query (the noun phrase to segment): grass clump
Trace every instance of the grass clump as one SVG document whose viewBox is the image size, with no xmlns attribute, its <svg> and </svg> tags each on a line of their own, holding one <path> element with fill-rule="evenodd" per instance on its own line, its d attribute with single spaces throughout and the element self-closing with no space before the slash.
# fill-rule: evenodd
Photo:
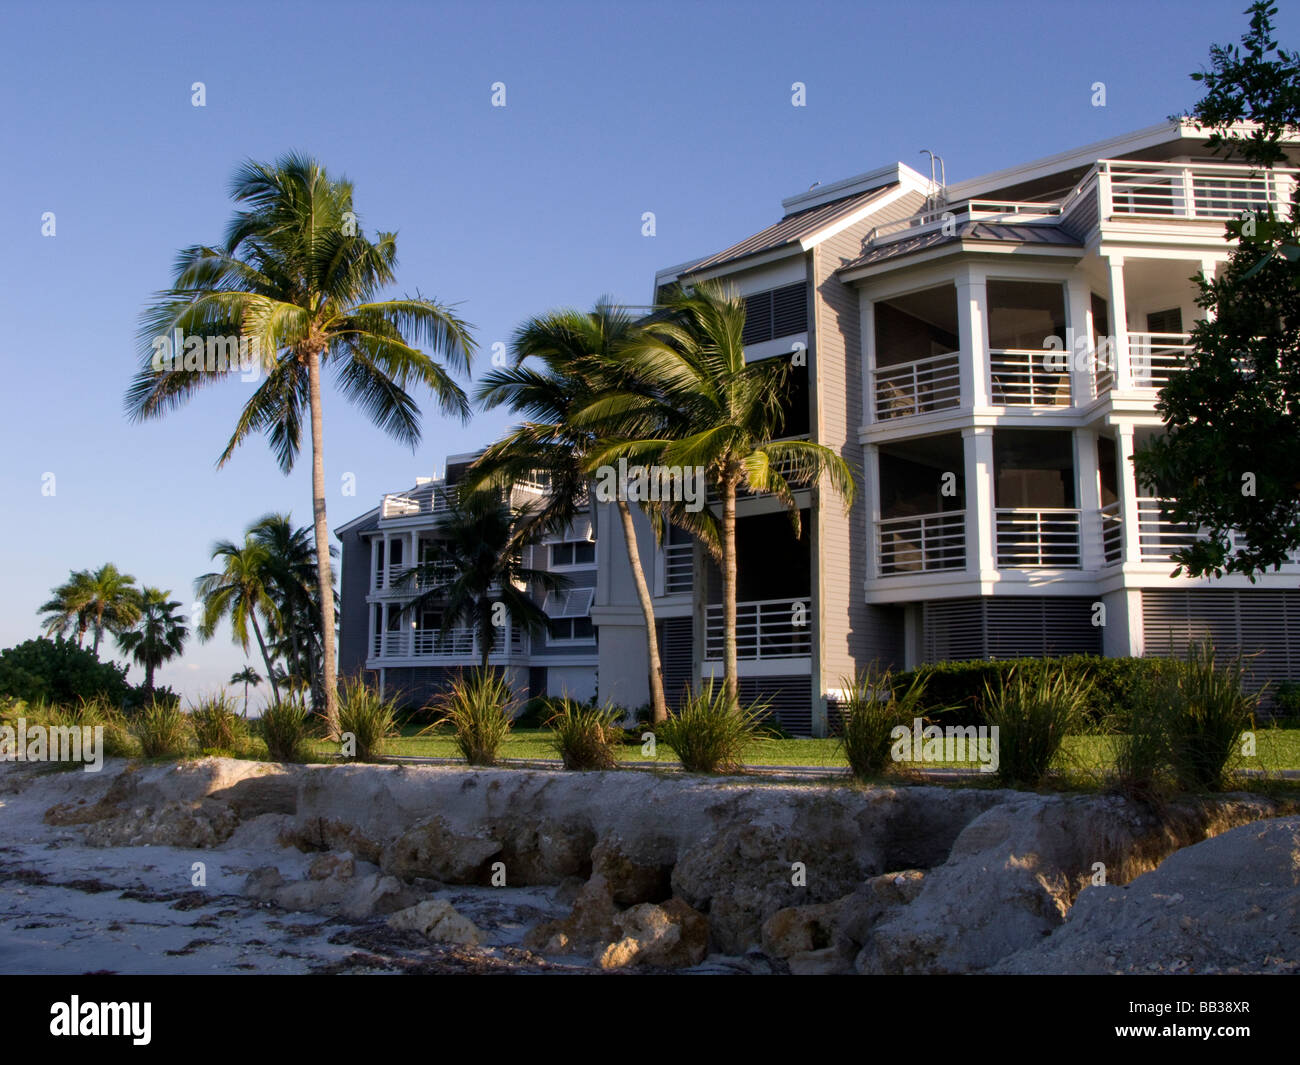
<svg viewBox="0 0 1300 1065">
<path fill-rule="evenodd" d="M 601 770 L 615 768 L 618 762 L 618 752 L 623 740 L 623 731 L 619 724 L 624 714 L 623 709 L 609 705 L 600 707 L 583 704 L 567 697 L 561 699 L 547 724 L 550 729 L 550 745 L 559 755 L 565 768 L 571 770 Z"/>
<path fill-rule="evenodd" d="M 1178 673 L 1176 685 L 1170 688 L 1171 704 L 1168 714 L 1169 747 L 1173 770 L 1179 787 L 1191 791 L 1218 791 L 1224 788 L 1230 766 L 1239 758 L 1242 731 L 1253 728 L 1253 718 L 1260 696 L 1243 689 L 1244 667 L 1240 656 L 1223 665 L 1218 665 L 1212 645 L 1204 644 L 1193 648 Z"/>
<path fill-rule="evenodd" d="M 240 714 L 236 700 L 225 693 L 201 698 L 190 712 L 190 721 L 198 747 L 203 751 L 241 753 L 249 740 L 247 724 Z"/>
<path fill-rule="evenodd" d="M 377 762 L 383 755 L 389 740 L 398 734 L 398 700 L 383 698 L 376 689 L 356 678 L 343 682 L 339 710 L 340 731 L 346 757 L 359 762 Z"/>
<path fill-rule="evenodd" d="M 436 703 L 441 716 L 432 728 L 449 727 L 453 729 L 456 746 L 469 765 L 490 766 L 497 764 L 499 750 L 512 729 L 514 705 L 513 694 L 504 676 L 492 670 L 477 669 L 459 675 Z"/>
<path fill-rule="evenodd" d="M 190 742 L 190 729 L 187 717 L 178 704 L 170 700 L 153 700 L 132 719 L 132 730 L 139 743 L 142 755 L 147 758 L 175 758 L 187 753 Z"/>
<path fill-rule="evenodd" d="M 270 760 L 279 762 L 300 763 L 307 760 L 307 742 L 309 730 L 309 709 L 300 698 L 292 697 L 266 707 L 258 722 L 258 730 L 267 748 Z"/>
<path fill-rule="evenodd" d="M 747 707 L 736 706 L 727 696 L 725 685 L 711 682 L 683 701 L 681 707 L 658 726 L 658 738 L 676 754 L 684 769 L 691 772 L 712 773 L 732 772 L 741 767 L 744 749 L 768 736 L 764 721 L 768 711 L 768 705 L 759 701 Z"/>
<path fill-rule="evenodd" d="M 891 763 L 892 733 L 898 725 L 910 727 L 915 718 L 923 716 L 920 710 L 926 682 L 924 675 L 914 674 L 909 685 L 899 693 L 892 673 L 886 669 L 882 674 L 872 667 L 840 681 L 846 697 L 841 707 L 842 725 L 838 739 L 840 748 L 855 779 L 866 780 L 881 776 Z"/>
<path fill-rule="evenodd" d="M 1041 668 L 1012 669 L 996 689 L 987 688 L 983 711 L 987 725 L 997 728 L 998 780 L 1006 786 L 1036 787 L 1042 783 L 1066 736 L 1080 730 L 1085 721 L 1089 704 L 1091 682 L 1082 674 L 1053 671 Z"/>
</svg>

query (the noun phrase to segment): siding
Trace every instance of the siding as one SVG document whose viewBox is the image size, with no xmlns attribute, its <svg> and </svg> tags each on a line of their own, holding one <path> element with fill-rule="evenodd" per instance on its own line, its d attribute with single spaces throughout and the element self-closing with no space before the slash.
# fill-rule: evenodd
<svg viewBox="0 0 1300 1065">
<path fill-rule="evenodd" d="M 377 526 L 377 518 L 359 526 L 340 537 L 341 546 L 340 569 L 340 594 L 342 605 L 339 620 L 340 627 L 338 669 L 340 674 L 356 674 L 364 670 L 367 653 L 369 606 L 367 601 L 372 563 L 370 542 L 359 534 Z"/>
</svg>

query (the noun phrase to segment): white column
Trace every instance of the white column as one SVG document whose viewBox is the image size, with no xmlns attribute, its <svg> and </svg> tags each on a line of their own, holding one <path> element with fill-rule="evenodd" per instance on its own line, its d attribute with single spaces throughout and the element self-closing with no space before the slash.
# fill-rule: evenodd
<svg viewBox="0 0 1300 1065">
<path fill-rule="evenodd" d="M 1114 373 L 1114 387 L 1120 391 L 1132 390 L 1133 378 L 1129 350 L 1126 298 L 1124 284 L 1124 260 L 1122 256 L 1113 256 L 1108 258 L 1109 292 L 1111 312 L 1113 321 L 1112 356 L 1116 361 Z"/>
<path fill-rule="evenodd" d="M 870 424 L 876 420 L 875 379 L 875 369 L 877 361 L 875 344 L 874 302 L 864 293 L 860 293 L 860 309 L 862 336 L 862 348 L 861 359 L 863 390 L 862 425 Z"/>
<path fill-rule="evenodd" d="M 989 407 L 989 373 L 985 319 L 987 303 L 986 281 L 982 270 L 967 266 L 965 275 L 958 277 L 956 283 L 960 354 L 959 373 L 962 407 L 966 409 Z"/>
<path fill-rule="evenodd" d="M 1081 565 L 1084 571 L 1099 571 L 1105 565 L 1102 541 L 1100 488 L 1098 470 L 1097 433 L 1091 429 L 1076 429 L 1074 433 L 1074 461 L 1077 505 L 1080 509 Z"/>
<path fill-rule="evenodd" d="M 1067 281 L 1068 321 L 1066 344 L 1071 386 L 1071 402 L 1075 407 L 1085 404 L 1095 397 L 1095 379 L 1093 369 L 1092 338 L 1091 287 L 1086 276 L 1079 274 Z"/>
<path fill-rule="evenodd" d="M 1132 459 L 1134 452 L 1134 427 L 1130 424 L 1120 424 L 1115 427 L 1118 467 L 1118 479 L 1123 539 L 1123 565 L 1141 562 L 1141 551 L 1137 481 Z"/>
<path fill-rule="evenodd" d="M 962 430 L 964 459 L 966 519 L 965 523 L 967 574 L 977 578 L 997 569 L 995 538 L 996 521 L 995 504 L 993 430 L 989 427 L 970 427 Z"/>
<path fill-rule="evenodd" d="M 868 584 L 879 576 L 879 546 L 877 538 L 877 524 L 880 519 L 880 497 L 879 446 L 874 444 L 868 444 L 863 446 L 863 496 L 865 504 L 866 542 L 869 546 L 867 554 L 868 560 L 866 578 Z"/>
<path fill-rule="evenodd" d="M 1213 280 L 1216 274 L 1218 263 L 1217 259 L 1207 257 L 1202 259 L 1201 268 L 1204 275 L 1207 280 Z M 1209 309 L 1200 308 L 1206 320 L 1212 320 L 1214 315 L 1213 310 Z"/>
<path fill-rule="evenodd" d="M 391 561 L 391 534 L 386 532 L 383 534 L 383 547 L 382 564 L 379 568 L 376 579 L 376 591 L 387 587 L 387 577 L 388 567 Z"/>
</svg>

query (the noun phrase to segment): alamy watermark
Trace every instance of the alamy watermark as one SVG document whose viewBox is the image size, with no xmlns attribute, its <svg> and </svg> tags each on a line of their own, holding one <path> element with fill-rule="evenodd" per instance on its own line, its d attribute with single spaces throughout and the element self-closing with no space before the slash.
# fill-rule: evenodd
<svg viewBox="0 0 1300 1065">
<path fill-rule="evenodd" d="M 264 365 L 260 341 L 258 337 L 185 335 L 182 329 L 176 328 L 171 336 L 163 335 L 153 338 L 151 366 L 155 373 L 180 372 L 239 373 L 241 381 L 252 382 L 260 381 Z"/>
<path fill-rule="evenodd" d="M 906 725 L 895 726 L 890 732 L 892 760 L 898 762 L 956 763 L 977 762 L 981 773 L 995 773 L 999 765 L 999 726 L 950 726 L 943 728 L 937 725 L 924 726 L 922 718 L 914 718 L 910 728 Z"/>
<path fill-rule="evenodd" d="M 85 772 L 99 772 L 103 765 L 103 726 L 55 726 L 35 725 L 28 727 L 26 719 L 19 717 L 15 727 L 8 725 L 0 726 L 0 761 L 49 762 L 83 762 Z"/>
<path fill-rule="evenodd" d="M 619 458 L 617 466 L 605 465 L 598 468 L 595 475 L 595 495 L 600 502 L 682 502 L 687 512 L 696 513 L 704 508 L 706 491 L 704 467 L 644 465 L 630 466 L 625 458 Z"/>
</svg>

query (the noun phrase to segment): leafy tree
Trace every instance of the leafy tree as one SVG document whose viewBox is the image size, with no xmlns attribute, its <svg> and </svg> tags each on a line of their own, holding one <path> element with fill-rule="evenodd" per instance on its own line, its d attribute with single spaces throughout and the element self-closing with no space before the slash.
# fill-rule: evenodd
<svg viewBox="0 0 1300 1065">
<path fill-rule="evenodd" d="M 140 600 L 140 616 L 134 627 L 118 634 L 117 638 L 120 648 L 131 656 L 145 671 L 145 693 L 152 693 L 154 689 L 154 674 L 157 667 L 181 653 L 189 632 L 184 618 L 175 613 L 183 606 L 179 601 L 169 600 L 170 592 L 151 587 L 144 587 Z"/>
<path fill-rule="evenodd" d="M 260 360 L 265 378 L 247 401 L 218 465 L 225 465 L 238 445 L 254 433 L 265 433 L 284 473 L 291 472 L 300 448 L 305 414 L 310 423 L 317 581 L 324 634 L 336 632 L 323 454 L 322 373 L 332 366 L 340 390 L 383 431 L 414 448 L 422 437 L 419 410 L 407 387 L 421 383 L 432 389 L 444 412 L 468 418 L 469 402 L 444 366 L 416 345 L 425 344 L 454 367 L 468 372 L 474 345 L 467 325 L 446 307 L 422 296 L 383 299 L 380 292 L 395 281 L 396 237 L 392 232 L 366 238 L 354 209 L 352 183 L 331 178 L 320 162 L 292 153 L 270 165 L 248 161 L 233 175 L 232 197 L 240 206 L 220 245 L 187 247 L 177 258 L 173 283 L 144 314 L 140 332 L 142 365 L 125 395 L 128 415 L 135 420 L 156 417 L 186 402 L 198 389 L 232 377 L 226 369 L 188 351 L 178 367 L 157 359 L 176 329 L 193 338 L 241 337 Z M 337 732 L 338 714 L 335 640 L 327 637 L 322 652 L 322 684 L 328 728 Z"/>
<path fill-rule="evenodd" d="M 47 615 L 44 620 L 46 636 L 64 636 L 71 632 L 76 632 L 76 646 L 81 647 L 89 624 L 89 609 L 92 596 L 92 578 L 88 570 L 71 572 L 68 580 L 54 589 L 51 598 L 39 608 L 39 612 Z"/>
<path fill-rule="evenodd" d="M 1203 529 L 1201 539 L 1173 554 L 1178 569 L 1196 576 L 1239 572 L 1250 577 L 1280 566 L 1300 545 L 1300 186 L 1293 186 L 1289 217 L 1280 217 L 1272 204 L 1226 223 L 1227 237 L 1238 243 L 1212 281 L 1198 276 L 1198 303 L 1207 315 L 1195 328 L 1186 371 L 1173 375 L 1160 394 L 1157 406 L 1167 431 L 1138 452 L 1135 465 L 1140 478 L 1174 500 L 1165 507 L 1170 519 Z M 1214 129 L 1209 143 L 1217 152 L 1240 157 L 1261 173 L 1286 160 L 1280 139 L 1300 128 L 1300 55 L 1278 48 L 1272 34 L 1276 7 L 1260 1 L 1250 7 L 1250 29 L 1241 46 L 1212 46 L 1210 70 L 1191 75 L 1206 86 L 1206 94 L 1193 113 L 1200 126 Z M 1256 124 L 1246 132 L 1232 126 L 1244 120 Z"/>
<path fill-rule="evenodd" d="M 70 629 L 77 632 L 77 646 L 80 646 L 87 627 L 94 630 L 92 652 L 97 656 L 101 640 L 105 632 L 118 635 L 132 627 L 140 617 L 141 597 L 133 576 L 121 573 L 111 562 L 94 571 L 78 571 L 71 574 L 69 580 L 53 590 L 53 597 L 39 609 L 47 615 L 45 626 L 47 635 L 66 634 Z"/>
<path fill-rule="evenodd" d="M 249 631 L 250 624 L 269 678 L 274 676 L 273 662 L 259 621 L 259 615 L 273 628 L 280 624 L 279 610 L 271 593 L 272 576 L 268 551 L 249 534 L 241 546 L 229 541 L 220 541 L 213 546 L 211 557 L 222 562 L 222 569 L 201 576 L 195 583 L 196 594 L 203 605 L 203 615 L 198 628 L 199 639 L 205 642 L 213 637 L 219 621 L 229 616 L 234 641 L 247 653 L 249 646 Z M 272 684 L 272 701 L 278 705 L 278 692 Z"/>
<path fill-rule="evenodd" d="M 122 704 L 130 695 L 130 686 L 125 679 L 126 668 L 112 663 L 99 661 L 95 653 L 59 636 L 55 639 L 37 638 L 0 651 L 0 696 L 10 696 L 29 702 L 45 701 L 58 704 L 71 704 L 83 699 L 103 697 L 118 705 Z"/>
</svg>

